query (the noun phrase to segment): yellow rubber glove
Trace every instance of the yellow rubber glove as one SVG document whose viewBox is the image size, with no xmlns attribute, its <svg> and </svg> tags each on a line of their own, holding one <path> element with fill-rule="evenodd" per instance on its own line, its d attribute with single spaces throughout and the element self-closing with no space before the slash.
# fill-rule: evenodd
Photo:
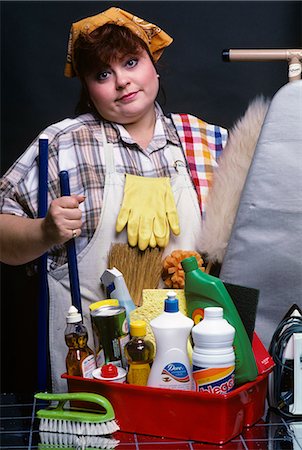
<svg viewBox="0 0 302 450">
<path fill-rule="evenodd" d="M 161 247 L 167 246 L 170 234 L 170 226 L 174 234 L 178 235 L 180 231 L 179 227 L 178 216 L 169 178 L 153 178 L 131 175 L 127 174 L 124 191 L 124 196 L 121 208 L 116 223 L 116 231 L 121 232 L 127 224 L 128 241 L 131 246 L 138 246 L 140 250 L 144 250 L 149 246 L 154 247 L 157 245 Z"/>
</svg>

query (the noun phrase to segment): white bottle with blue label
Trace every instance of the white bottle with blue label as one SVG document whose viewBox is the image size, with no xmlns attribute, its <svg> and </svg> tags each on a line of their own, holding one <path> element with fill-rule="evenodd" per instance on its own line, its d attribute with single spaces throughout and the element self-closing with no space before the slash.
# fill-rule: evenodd
<svg viewBox="0 0 302 450">
<path fill-rule="evenodd" d="M 153 387 L 184 390 L 192 390 L 192 368 L 189 359 L 187 348 L 188 338 L 191 330 L 194 324 L 193 320 L 182 314 L 179 310 L 178 300 L 176 297 L 176 293 L 171 291 L 167 293 L 167 298 L 165 299 L 164 312 L 149 323 L 154 334 L 156 343 L 156 353 L 149 377 L 147 385 Z"/>
</svg>

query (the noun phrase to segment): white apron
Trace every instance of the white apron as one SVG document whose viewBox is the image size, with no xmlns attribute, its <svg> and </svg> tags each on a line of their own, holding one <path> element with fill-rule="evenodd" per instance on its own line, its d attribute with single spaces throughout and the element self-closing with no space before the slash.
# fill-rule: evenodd
<svg viewBox="0 0 302 450">
<path fill-rule="evenodd" d="M 101 288 L 100 277 L 107 267 L 108 253 L 112 243 L 127 243 L 127 234 L 125 229 L 120 233 L 116 233 L 115 228 L 117 217 L 122 203 L 125 179 L 125 174 L 116 172 L 114 161 L 114 151 L 113 144 L 107 142 L 103 125 L 99 133 L 95 134 L 95 138 L 100 142 L 100 150 L 105 153 L 106 172 L 102 211 L 97 228 L 91 240 L 84 250 L 77 255 L 80 286 L 84 323 L 87 328 L 89 337 L 88 346 L 94 348 L 89 309 L 89 303 L 105 298 L 105 294 Z M 171 233 L 169 244 L 163 253 L 164 257 L 176 249 L 194 250 L 198 252 L 201 239 L 201 217 L 195 189 L 186 168 L 183 149 L 171 145 L 164 151 L 170 166 L 174 167 L 175 173 L 170 179 L 179 217 L 180 229 L 180 236 L 175 236 Z M 60 392 L 67 391 L 66 381 L 61 379 L 61 374 L 66 372 L 65 360 L 68 349 L 65 343 L 64 333 L 66 325 L 66 315 L 71 304 L 71 296 L 69 288 L 68 264 L 65 264 L 48 274 L 49 292 L 49 340 L 52 386 L 53 392 Z"/>
</svg>

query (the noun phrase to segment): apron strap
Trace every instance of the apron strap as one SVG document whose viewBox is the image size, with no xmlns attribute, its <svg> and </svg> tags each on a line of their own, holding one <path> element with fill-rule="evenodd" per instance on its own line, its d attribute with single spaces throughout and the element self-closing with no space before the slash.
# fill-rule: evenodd
<svg viewBox="0 0 302 450">
<path fill-rule="evenodd" d="M 103 149 L 105 158 L 106 174 L 110 174 L 115 172 L 114 152 L 114 148 L 113 144 L 108 142 L 107 137 L 105 132 L 105 128 L 103 122 L 101 124 L 101 129 L 103 145 Z"/>
<path fill-rule="evenodd" d="M 177 173 L 178 174 L 184 175 L 188 175 L 189 177 L 189 168 L 188 168 L 186 160 L 182 147 L 178 147 L 175 145 L 169 144 L 167 148 L 165 150 L 165 155 L 168 161 L 169 165 L 173 167 Z"/>
</svg>

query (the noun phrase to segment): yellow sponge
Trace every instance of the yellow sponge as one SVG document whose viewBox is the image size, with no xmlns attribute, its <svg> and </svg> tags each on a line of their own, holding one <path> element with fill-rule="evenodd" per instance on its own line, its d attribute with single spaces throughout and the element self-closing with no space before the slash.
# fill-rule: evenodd
<svg viewBox="0 0 302 450">
<path fill-rule="evenodd" d="M 145 289 L 142 291 L 143 305 L 130 312 L 130 321 L 135 320 L 143 320 L 146 322 L 146 326 L 147 330 L 146 339 L 150 340 L 154 345 L 155 349 L 156 347 L 154 335 L 150 326 L 150 321 L 161 314 L 164 310 L 164 301 L 167 297 L 168 289 Z M 179 302 L 179 311 L 186 315 L 187 313 L 185 297 L 183 289 L 175 289 L 173 290 L 177 295 Z"/>
</svg>

